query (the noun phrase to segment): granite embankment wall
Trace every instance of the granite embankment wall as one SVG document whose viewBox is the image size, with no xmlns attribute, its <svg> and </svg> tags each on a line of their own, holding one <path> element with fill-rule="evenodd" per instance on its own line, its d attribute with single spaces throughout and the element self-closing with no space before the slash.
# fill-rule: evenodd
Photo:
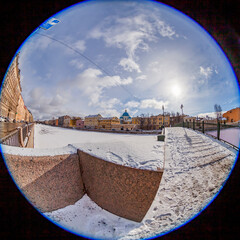
<svg viewBox="0 0 240 240">
<path fill-rule="evenodd" d="M 6 163 L 16 183 L 21 190 L 30 202 L 41 211 L 44 212 L 56 210 L 67 206 L 73 204 L 81 198 L 84 194 L 83 183 L 80 174 L 79 162 L 77 154 L 68 154 L 53 156 L 22 156 L 5 154 Z"/>
<path fill-rule="evenodd" d="M 60 155 L 50 156 L 24 156 L 24 152 L 20 155 L 4 154 L 7 165 L 16 183 L 24 194 L 33 205 L 43 212 L 49 212 L 73 204 L 80 199 L 85 193 L 102 208 L 119 216 L 132 220 L 140 222 L 147 212 L 153 201 L 159 186 L 162 177 L 163 171 L 154 171 L 131 168 L 106 161 L 98 158 L 76 149 L 76 153 L 68 153 Z"/>
</svg>

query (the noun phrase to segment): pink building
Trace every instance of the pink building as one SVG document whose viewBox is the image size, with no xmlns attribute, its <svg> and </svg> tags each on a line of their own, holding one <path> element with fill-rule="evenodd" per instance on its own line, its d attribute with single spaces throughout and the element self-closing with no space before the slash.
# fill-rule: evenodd
<svg viewBox="0 0 240 240">
<path fill-rule="evenodd" d="M 82 119 L 78 119 L 76 122 L 76 128 L 83 129 L 84 127 L 84 121 Z"/>
</svg>

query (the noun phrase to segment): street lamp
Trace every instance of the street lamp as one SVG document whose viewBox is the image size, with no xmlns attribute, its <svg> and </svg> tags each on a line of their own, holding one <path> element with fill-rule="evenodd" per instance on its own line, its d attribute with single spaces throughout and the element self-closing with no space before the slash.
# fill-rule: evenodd
<svg viewBox="0 0 240 240">
<path fill-rule="evenodd" d="M 182 111 L 182 117 L 183 115 L 183 105 L 182 103 L 180 107 Z"/>
</svg>

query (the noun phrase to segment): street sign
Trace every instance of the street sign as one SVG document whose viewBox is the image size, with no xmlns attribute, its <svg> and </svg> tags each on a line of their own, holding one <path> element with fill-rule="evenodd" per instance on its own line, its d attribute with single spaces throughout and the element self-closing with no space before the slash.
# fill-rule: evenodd
<svg viewBox="0 0 240 240">
<path fill-rule="evenodd" d="M 47 30 L 54 26 L 55 25 L 61 21 L 55 18 L 51 18 L 49 19 L 40 25 L 40 28 L 42 28 L 46 30 Z"/>
</svg>

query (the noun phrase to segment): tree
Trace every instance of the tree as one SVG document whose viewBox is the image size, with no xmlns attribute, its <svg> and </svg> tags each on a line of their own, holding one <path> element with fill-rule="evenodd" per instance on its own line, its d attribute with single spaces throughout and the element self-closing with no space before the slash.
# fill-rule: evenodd
<svg viewBox="0 0 240 240">
<path fill-rule="evenodd" d="M 215 103 L 214 108 L 216 114 L 217 120 L 221 120 L 222 118 L 222 109 L 220 105 L 216 104 Z"/>
</svg>

